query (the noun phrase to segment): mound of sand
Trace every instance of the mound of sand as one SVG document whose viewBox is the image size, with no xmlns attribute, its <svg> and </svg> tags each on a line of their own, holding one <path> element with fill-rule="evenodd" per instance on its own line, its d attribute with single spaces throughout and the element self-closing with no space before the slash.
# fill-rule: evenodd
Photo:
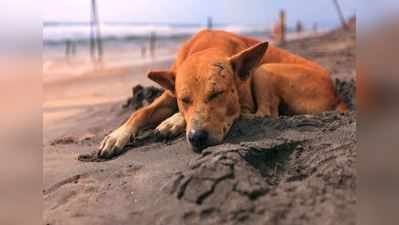
<svg viewBox="0 0 399 225">
<path fill-rule="evenodd" d="M 55 224 L 59 221 L 74 221 L 69 224 L 130 224 L 130 220 L 137 224 L 322 224 L 355 224 L 356 154 L 356 124 L 354 111 L 346 113 L 328 112 L 317 115 L 301 115 L 276 119 L 264 119 L 236 122 L 224 144 L 208 148 L 200 155 L 193 153 L 182 137 L 165 143 L 148 133 L 137 143 L 132 143 L 130 151 L 110 161 L 111 165 L 89 164 L 78 169 L 76 174 L 62 179 L 44 190 L 47 219 Z M 337 80 L 337 89 L 344 100 L 352 100 L 355 87 L 353 82 Z M 137 97 L 137 93 L 148 92 L 160 93 L 154 88 L 141 88 L 128 102 L 131 106 L 143 105 L 151 101 L 151 95 Z M 83 146 L 85 142 L 74 141 L 70 136 L 67 142 L 53 142 L 52 145 Z M 83 161 L 102 162 L 106 160 L 96 158 L 96 154 L 92 153 L 79 158 Z M 137 153 L 143 153 L 137 159 Z M 161 150 L 157 156 L 156 149 Z"/>
<path fill-rule="evenodd" d="M 188 169 L 177 173 L 166 188 L 168 193 L 180 200 L 185 212 L 180 217 L 172 216 L 172 224 L 348 224 L 354 224 L 356 175 L 354 164 L 356 156 L 355 148 L 356 144 L 354 118 L 352 113 L 341 115 L 334 113 L 326 113 L 319 116 L 299 116 L 275 120 L 247 121 L 237 124 L 233 132 L 235 137 L 230 139 L 233 144 L 226 144 L 209 148 L 199 157 L 191 162 Z"/>
</svg>

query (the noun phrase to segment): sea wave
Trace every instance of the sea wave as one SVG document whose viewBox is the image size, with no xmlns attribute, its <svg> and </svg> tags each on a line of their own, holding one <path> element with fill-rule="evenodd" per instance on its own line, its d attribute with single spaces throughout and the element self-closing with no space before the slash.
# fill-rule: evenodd
<svg viewBox="0 0 399 225">
<path fill-rule="evenodd" d="M 180 25 L 158 24 L 101 24 L 100 28 L 102 39 L 107 40 L 143 39 L 148 39 L 151 33 L 154 33 L 158 39 L 184 38 L 185 37 L 190 36 L 202 29 L 207 28 L 200 25 Z M 67 40 L 76 41 L 89 41 L 91 29 L 89 24 L 74 24 L 53 23 L 49 24 L 44 24 L 43 29 L 43 42 L 51 44 L 63 43 Z M 233 32 L 246 34 L 266 32 L 267 28 L 260 26 L 250 26 L 228 25 L 216 25 L 214 29 L 220 29 Z"/>
</svg>

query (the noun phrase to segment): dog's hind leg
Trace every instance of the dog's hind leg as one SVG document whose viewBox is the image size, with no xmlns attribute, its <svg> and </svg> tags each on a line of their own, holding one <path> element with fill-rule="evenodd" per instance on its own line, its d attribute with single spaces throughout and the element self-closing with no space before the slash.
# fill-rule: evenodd
<svg viewBox="0 0 399 225">
<path fill-rule="evenodd" d="M 273 77 L 268 76 L 267 72 L 260 69 L 256 69 L 252 75 L 252 83 L 251 88 L 252 96 L 256 105 L 256 109 L 255 113 L 251 113 L 245 112 L 241 114 L 241 118 L 248 119 L 263 118 L 268 117 L 277 118 L 279 115 L 279 108 L 280 100 L 278 96 L 276 95 L 275 90 Z"/>
<path fill-rule="evenodd" d="M 186 127 L 186 122 L 183 116 L 180 112 L 178 112 L 164 121 L 159 125 L 155 128 L 156 131 L 159 136 L 166 138 L 172 138 L 178 136 L 184 132 Z"/>
<path fill-rule="evenodd" d="M 99 157 L 110 158 L 120 153 L 125 146 L 129 141 L 132 136 L 136 136 L 139 130 L 141 129 L 154 127 L 178 111 L 177 105 L 176 98 L 167 91 L 166 91 L 151 104 L 140 109 L 131 115 L 129 119 L 120 127 L 105 137 L 101 144 L 99 148 Z"/>
</svg>

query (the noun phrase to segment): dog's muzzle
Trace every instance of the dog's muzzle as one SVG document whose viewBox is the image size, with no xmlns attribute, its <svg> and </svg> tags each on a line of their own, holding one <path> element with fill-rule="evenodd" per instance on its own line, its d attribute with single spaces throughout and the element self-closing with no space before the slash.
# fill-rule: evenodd
<svg viewBox="0 0 399 225">
<path fill-rule="evenodd" d="M 195 152 L 199 152 L 205 148 L 206 147 L 207 147 L 209 135 L 207 131 L 205 130 L 200 129 L 198 130 L 193 129 L 191 130 L 190 130 L 187 136 L 189 142 L 193 148 L 193 149 Z"/>
</svg>

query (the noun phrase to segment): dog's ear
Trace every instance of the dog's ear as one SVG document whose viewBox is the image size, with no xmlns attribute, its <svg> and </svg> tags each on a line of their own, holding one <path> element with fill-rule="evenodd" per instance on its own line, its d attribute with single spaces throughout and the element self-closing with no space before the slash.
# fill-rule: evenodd
<svg viewBox="0 0 399 225">
<path fill-rule="evenodd" d="M 248 79 L 250 75 L 251 70 L 255 68 L 260 63 L 262 59 L 265 54 L 268 47 L 268 42 L 262 42 L 247 49 L 242 51 L 239 53 L 233 56 L 229 59 L 233 69 L 235 73 L 239 76 L 240 80 L 244 81 Z"/>
<path fill-rule="evenodd" d="M 147 76 L 148 76 L 148 78 L 159 84 L 159 85 L 165 89 L 171 91 L 173 94 L 175 91 L 175 76 L 174 72 L 168 71 L 150 71 Z"/>
</svg>

